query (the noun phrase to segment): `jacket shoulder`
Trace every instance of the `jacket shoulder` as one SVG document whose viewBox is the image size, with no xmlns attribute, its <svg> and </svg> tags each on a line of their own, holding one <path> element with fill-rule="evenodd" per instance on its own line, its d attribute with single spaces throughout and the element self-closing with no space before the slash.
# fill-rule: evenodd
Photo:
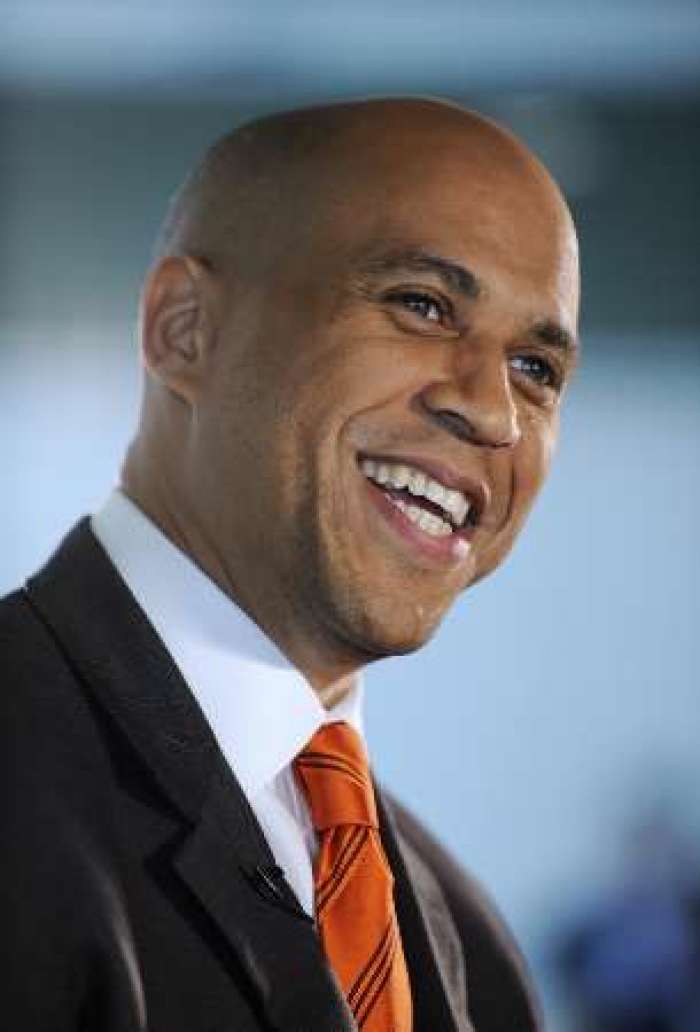
<svg viewBox="0 0 700 1032">
<path fill-rule="evenodd" d="M 0 600 L 0 882 L 0 955 L 4 978 L 3 1012 L 15 1029 L 77 1028 L 94 971 L 111 947 L 111 940 L 102 933 L 113 919 L 117 881 L 112 860 L 112 790 L 107 755 L 79 677 L 22 590 Z"/>
<path fill-rule="evenodd" d="M 37 751 L 45 718 L 50 722 L 52 738 L 69 729 L 74 718 L 86 712 L 85 702 L 69 660 L 33 606 L 24 590 L 19 590 L 0 600 L 0 708 L 3 718 L 0 722 L 0 730 L 21 738 L 27 733 L 33 744 L 32 753 Z"/>
<path fill-rule="evenodd" d="M 94 801 L 107 791 L 111 781 L 109 753 L 97 714 L 84 685 L 71 660 L 35 608 L 23 589 L 0 600 L 0 763 L 6 792 L 0 793 L 0 812 L 2 820 L 28 824 L 65 805 L 77 816 L 84 810 L 96 827 L 103 824 Z"/>
<path fill-rule="evenodd" d="M 478 881 L 460 865 L 416 816 L 393 796 L 383 793 L 394 819 L 400 838 L 414 865 L 418 864 L 433 882 L 432 902 L 437 907 L 441 896 L 448 908 L 459 936 L 466 964 L 468 1011 L 475 1028 L 480 1032 L 534 1032 L 543 1028 L 539 1004 L 535 996 L 525 960 L 506 923 Z"/>
</svg>

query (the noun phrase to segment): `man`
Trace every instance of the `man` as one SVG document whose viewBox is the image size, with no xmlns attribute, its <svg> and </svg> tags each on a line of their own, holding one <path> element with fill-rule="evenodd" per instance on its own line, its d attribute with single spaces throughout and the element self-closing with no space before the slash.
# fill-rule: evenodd
<svg viewBox="0 0 700 1032">
<path fill-rule="evenodd" d="M 424 99 L 353 103 L 279 115 L 240 129 L 214 146 L 174 202 L 143 297 L 142 348 L 146 377 L 140 426 L 123 465 L 121 488 L 94 517 L 78 524 L 45 568 L 2 606 L 4 809 L 1 928 L 4 1026 L 25 1032 L 258 1031 L 525 1032 L 540 1026 L 516 948 L 480 893 L 410 815 L 371 784 L 361 735 L 359 670 L 373 660 L 418 649 L 431 635 L 457 594 L 495 568 L 507 554 L 546 473 L 556 436 L 560 400 L 574 363 L 578 294 L 577 247 L 571 219 L 557 188 L 537 160 L 506 131 L 458 107 Z"/>
</svg>

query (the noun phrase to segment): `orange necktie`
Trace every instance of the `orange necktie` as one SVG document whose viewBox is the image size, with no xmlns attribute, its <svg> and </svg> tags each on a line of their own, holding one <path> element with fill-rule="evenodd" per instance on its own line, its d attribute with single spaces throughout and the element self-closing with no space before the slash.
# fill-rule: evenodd
<svg viewBox="0 0 700 1032">
<path fill-rule="evenodd" d="M 393 878 L 380 841 L 376 806 L 364 747 L 361 738 L 350 725 L 341 722 L 322 726 L 295 761 L 295 768 L 308 800 L 314 826 L 321 839 L 314 871 L 316 917 L 323 949 L 341 985 L 359 1028 L 365 1032 L 412 1032 L 412 1009 L 410 987 L 393 900 Z"/>
</svg>

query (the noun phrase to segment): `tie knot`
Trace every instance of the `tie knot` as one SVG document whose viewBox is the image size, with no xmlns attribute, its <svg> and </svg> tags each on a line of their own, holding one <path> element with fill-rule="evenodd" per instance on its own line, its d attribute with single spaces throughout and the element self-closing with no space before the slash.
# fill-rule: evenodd
<svg viewBox="0 0 700 1032">
<path fill-rule="evenodd" d="M 314 828 L 319 832 L 343 824 L 363 825 L 378 828 L 378 819 L 366 752 L 360 735 L 344 721 L 322 726 L 295 760 L 294 766 L 309 803 Z"/>
</svg>

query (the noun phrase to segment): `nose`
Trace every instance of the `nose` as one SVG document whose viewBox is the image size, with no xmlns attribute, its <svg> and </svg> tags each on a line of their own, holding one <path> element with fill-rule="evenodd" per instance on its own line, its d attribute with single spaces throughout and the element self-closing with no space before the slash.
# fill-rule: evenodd
<svg viewBox="0 0 700 1032">
<path fill-rule="evenodd" d="M 431 419 L 457 439 L 485 447 L 496 448 L 512 447 L 518 443 L 521 435 L 518 413 L 513 399 L 507 363 L 484 360 L 474 367 L 453 378 L 433 382 L 422 390 L 420 397 L 421 402 Z"/>
</svg>

